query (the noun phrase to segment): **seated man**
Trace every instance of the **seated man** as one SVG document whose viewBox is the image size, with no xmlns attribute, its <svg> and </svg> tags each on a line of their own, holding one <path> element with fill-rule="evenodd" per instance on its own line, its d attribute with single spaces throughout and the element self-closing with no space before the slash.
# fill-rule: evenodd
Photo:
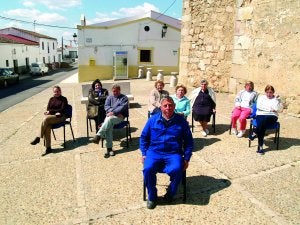
<svg viewBox="0 0 300 225">
<path fill-rule="evenodd" d="M 182 178 L 182 170 L 186 170 L 188 166 L 188 163 L 191 157 L 193 148 L 193 138 L 187 121 L 181 115 L 174 113 L 175 107 L 174 100 L 170 97 L 166 97 L 161 100 L 161 107 L 160 105 L 161 112 L 155 114 L 149 118 L 142 132 L 140 139 L 140 147 L 142 154 L 142 161 L 144 165 L 143 173 L 144 177 L 144 181 L 148 192 L 148 196 L 147 209 L 154 209 L 157 203 L 156 174 L 159 172 L 163 172 L 169 174 L 171 183 L 168 188 L 166 195 L 164 196 L 166 200 L 170 202 L 176 194 L 178 186 Z"/>
<path fill-rule="evenodd" d="M 121 94 L 121 90 L 119 85 L 115 83 L 112 87 L 112 95 L 111 95 L 106 99 L 104 107 L 106 112 L 106 117 L 101 127 L 94 138 L 91 140 L 95 143 L 98 144 L 101 138 L 105 138 L 106 140 L 106 145 L 107 149 L 104 154 L 104 157 L 107 158 L 110 156 L 114 156 L 115 154 L 116 153 L 112 150 L 113 134 L 113 129 L 114 125 L 121 123 L 124 119 L 126 117 L 129 115 L 128 108 L 128 99 L 126 95 Z"/>
</svg>

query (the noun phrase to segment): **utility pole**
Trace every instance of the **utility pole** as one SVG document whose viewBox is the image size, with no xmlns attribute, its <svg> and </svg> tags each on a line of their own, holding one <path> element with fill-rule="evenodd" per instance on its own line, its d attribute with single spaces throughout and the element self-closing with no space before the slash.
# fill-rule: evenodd
<svg viewBox="0 0 300 225">
<path fill-rule="evenodd" d="M 61 49 L 62 57 L 62 61 L 64 59 L 63 50 L 63 38 L 62 36 L 61 45 Z"/>
</svg>

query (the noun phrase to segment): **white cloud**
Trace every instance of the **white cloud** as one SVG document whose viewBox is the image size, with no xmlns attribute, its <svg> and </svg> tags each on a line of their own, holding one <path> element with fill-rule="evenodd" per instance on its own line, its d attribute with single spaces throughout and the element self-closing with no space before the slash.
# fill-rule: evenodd
<svg viewBox="0 0 300 225">
<path fill-rule="evenodd" d="M 61 0 L 57 1 L 51 0 L 36 0 L 32 1 L 28 0 L 24 0 L 22 4 L 28 7 L 33 7 L 38 4 L 42 4 L 46 6 L 48 8 L 52 10 L 54 9 L 65 10 L 69 8 L 70 8 L 82 5 L 81 4 L 81 0 Z"/>
<path fill-rule="evenodd" d="M 31 8 L 35 6 L 34 2 L 30 1 L 26 1 L 28 0 L 24 1 L 23 0 L 23 5 L 26 7 L 31 7 Z"/>
<path fill-rule="evenodd" d="M 110 15 L 108 14 L 103 13 L 99 12 L 96 13 L 96 18 L 95 18 L 88 20 L 87 19 L 87 24 L 92 24 L 99 23 L 112 20 L 121 18 L 128 17 L 145 14 L 151 11 L 151 10 L 154 11 L 159 12 L 159 9 L 153 5 L 148 3 L 144 3 L 143 5 L 139 5 L 131 8 L 121 8 L 117 11 L 112 12 Z"/>
<path fill-rule="evenodd" d="M 10 17 L 17 18 L 22 20 L 31 21 L 35 21 L 38 23 L 44 23 L 48 24 L 67 21 L 65 17 L 60 15 L 61 14 L 53 13 L 42 13 L 41 11 L 34 9 L 13 9 L 15 10 L 11 10 L 3 12 L 6 15 Z"/>
<path fill-rule="evenodd" d="M 113 12 L 117 15 L 118 13 L 120 16 L 127 17 L 139 15 L 145 14 L 151 11 L 151 10 L 154 11 L 159 12 L 159 9 L 153 5 L 148 3 L 144 3 L 143 5 L 139 5 L 135 7 L 131 8 L 122 8 L 117 12 Z"/>
</svg>

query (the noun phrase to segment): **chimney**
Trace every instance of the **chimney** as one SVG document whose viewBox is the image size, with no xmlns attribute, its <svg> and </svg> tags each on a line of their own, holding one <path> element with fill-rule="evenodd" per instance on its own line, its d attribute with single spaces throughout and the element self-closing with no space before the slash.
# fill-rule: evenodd
<svg viewBox="0 0 300 225">
<path fill-rule="evenodd" d="M 86 20 L 84 14 L 81 14 L 80 20 L 81 22 L 81 26 L 86 26 Z"/>
</svg>

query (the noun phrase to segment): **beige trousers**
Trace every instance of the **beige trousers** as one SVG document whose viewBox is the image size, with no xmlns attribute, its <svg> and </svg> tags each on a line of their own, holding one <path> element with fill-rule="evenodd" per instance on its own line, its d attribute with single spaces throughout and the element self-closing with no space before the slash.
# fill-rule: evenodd
<svg viewBox="0 0 300 225">
<path fill-rule="evenodd" d="M 46 115 L 44 119 L 41 124 L 41 128 L 38 137 L 46 139 L 45 140 L 45 146 L 46 148 L 51 147 L 51 128 L 53 124 L 59 123 L 65 121 L 66 117 L 65 116 L 59 117 L 54 116 L 56 115 Z"/>
</svg>

